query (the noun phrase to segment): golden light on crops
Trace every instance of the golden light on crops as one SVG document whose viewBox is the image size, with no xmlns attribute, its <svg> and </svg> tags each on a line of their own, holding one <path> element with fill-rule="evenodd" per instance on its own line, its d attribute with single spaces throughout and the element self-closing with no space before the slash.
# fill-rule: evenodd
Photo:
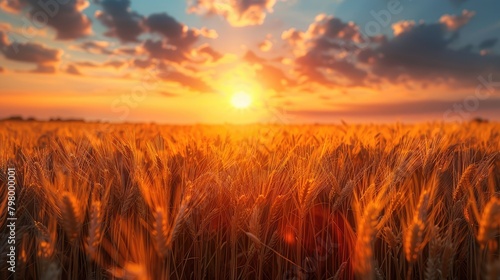
<svg viewBox="0 0 500 280">
<path fill-rule="evenodd" d="M 235 108 L 240 109 L 244 109 L 248 108 L 251 104 L 252 103 L 252 99 L 250 95 L 247 93 L 243 91 L 241 91 L 234 94 L 231 99 L 231 103 Z"/>
</svg>

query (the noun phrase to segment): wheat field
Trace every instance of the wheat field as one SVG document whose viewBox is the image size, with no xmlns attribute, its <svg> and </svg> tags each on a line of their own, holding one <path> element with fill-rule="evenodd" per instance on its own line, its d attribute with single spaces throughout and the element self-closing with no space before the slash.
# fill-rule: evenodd
<svg viewBox="0 0 500 280">
<path fill-rule="evenodd" d="M 17 279 L 500 279 L 499 241 L 500 211 L 500 124 L 492 123 L 389 125 L 229 125 L 167 126 L 151 124 L 113 124 L 26 122 L 2 122 L 0 126 L 0 171 L 1 192 L 0 216 L 2 239 L 0 279 L 7 279 L 6 246 L 7 168 L 16 168 L 16 211 Z"/>
</svg>

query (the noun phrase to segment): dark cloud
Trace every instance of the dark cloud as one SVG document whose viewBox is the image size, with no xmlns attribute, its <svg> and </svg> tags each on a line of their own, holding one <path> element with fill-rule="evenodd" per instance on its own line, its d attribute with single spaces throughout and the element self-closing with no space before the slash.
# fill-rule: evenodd
<svg viewBox="0 0 500 280">
<path fill-rule="evenodd" d="M 483 49 L 480 53 L 471 46 L 467 48 L 457 48 L 460 29 L 474 16 L 474 12 L 464 10 L 459 16 L 447 15 L 442 16 L 439 23 L 426 24 L 422 23 L 416 24 L 412 21 L 401 21 L 393 24 L 394 36 L 390 38 L 383 36 L 364 38 L 360 35 L 359 28 L 353 23 L 347 23 L 337 18 L 331 16 L 319 15 L 305 32 L 291 29 L 282 33 L 282 38 L 293 49 L 295 70 L 301 79 L 327 86 L 375 86 L 384 81 L 395 83 L 405 83 L 410 80 L 421 84 L 429 83 L 443 83 L 456 86 L 474 86 L 477 82 L 477 76 L 491 74 L 500 73 L 500 56 L 484 49 L 492 47 L 496 44 L 496 39 L 485 40 L 481 45 Z"/>
<path fill-rule="evenodd" d="M 96 63 L 88 61 L 82 61 L 81 62 L 77 62 L 73 63 L 81 67 L 91 67 L 89 68 L 99 67 L 100 65 Z"/>
<path fill-rule="evenodd" d="M 209 46 L 204 45 L 197 48 L 195 45 L 202 37 L 213 38 L 217 37 L 217 33 L 204 27 L 200 30 L 196 29 L 192 29 L 181 23 L 171 16 L 165 13 L 159 14 L 153 14 L 147 17 L 145 21 L 145 25 L 150 32 L 161 34 L 163 38 L 162 40 L 147 39 L 143 44 L 143 48 L 149 55 L 150 59 L 156 59 L 180 64 L 185 62 L 200 63 L 195 56 L 199 54 L 210 57 L 211 61 L 216 61 L 223 57 L 222 55 Z"/>
<path fill-rule="evenodd" d="M 14 43 L 3 49 L 2 51 L 5 57 L 12 60 L 20 61 L 24 62 L 43 63 L 50 63 L 59 61 L 62 53 L 62 51 L 48 48 L 36 43 Z"/>
<path fill-rule="evenodd" d="M 349 55 L 355 53 L 360 48 L 356 45 L 365 41 L 357 25 L 352 22 L 344 22 L 338 18 L 321 14 L 317 16 L 314 22 L 309 26 L 307 31 L 303 32 L 292 29 L 285 31 L 282 35 L 282 39 L 286 40 L 293 49 L 297 56 L 295 59 L 295 67 L 298 74 L 309 81 L 328 86 L 336 85 L 353 86 L 360 86 L 364 84 L 364 80 L 367 75 L 366 71 L 357 67 L 354 62 L 349 60 Z"/>
<path fill-rule="evenodd" d="M 2 1 L 1 7 L 8 12 L 18 12 L 25 7 L 29 7 L 31 23 L 34 27 L 40 28 L 47 25 L 55 29 L 57 38 L 65 40 L 80 38 L 91 34 L 92 30 L 92 25 L 90 20 L 83 12 L 89 5 L 88 1 L 84 0 L 49 1 L 29 0 L 9 0 L 7 1 Z"/>
<path fill-rule="evenodd" d="M 483 74 L 496 73 L 500 73 L 500 56 L 496 55 L 481 56 L 480 54 L 467 49 L 454 49 L 451 44 L 457 41 L 456 33 L 449 33 L 444 25 L 440 24 L 420 24 L 409 31 L 398 36 L 376 48 L 377 58 L 373 66 L 373 72 L 377 75 L 388 79 L 394 82 L 399 78 L 406 76 L 421 81 L 433 82 L 440 81 L 451 82 L 455 84 L 468 85 L 470 86 L 477 82 L 477 76 Z"/>
<path fill-rule="evenodd" d="M 78 48 L 87 52 L 97 54 L 102 54 L 107 55 L 114 54 L 112 53 L 114 52 L 109 49 L 108 48 L 110 44 L 106 41 L 87 41 L 75 46 Z"/>
<path fill-rule="evenodd" d="M 224 17 L 232 26 L 238 26 L 259 25 L 263 23 L 267 13 L 271 13 L 276 2 L 276 0 L 234 0 L 230 1 L 210 0 L 188 0 L 189 6 L 188 11 L 206 15 L 218 15 Z"/>
<path fill-rule="evenodd" d="M 148 17 L 145 22 L 149 29 L 153 32 L 157 32 L 170 39 L 177 39 L 182 37 L 184 33 L 184 25 L 181 24 L 174 18 L 165 13 L 159 14 L 153 14 Z"/>
<path fill-rule="evenodd" d="M 115 49 L 113 52 L 116 54 L 133 55 L 140 55 L 140 51 L 135 47 L 122 47 Z"/>
<path fill-rule="evenodd" d="M 68 73 L 74 75 L 82 75 L 80 71 L 75 65 L 71 64 L 66 68 L 66 73 Z"/>
<path fill-rule="evenodd" d="M 60 61 L 62 55 L 62 51 L 48 48 L 40 44 L 34 43 L 10 43 L 4 33 L 0 30 L 0 51 L 6 59 L 22 62 L 32 63 L 36 64 L 36 68 L 30 72 L 35 73 L 55 73 L 56 69 L 54 65 Z"/>
<path fill-rule="evenodd" d="M 297 58 L 295 61 L 297 65 L 296 70 L 302 75 L 311 81 L 325 84 L 331 84 L 350 86 L 358 86 L 363 85 L 363 81 L 367 74 L 364 70 L 358 68 L 355 64 L 344 59 L 336 58 L 333 54 L 329 54 L 330 50 L 337 48 L 334 45 L 333 48 L 317 47 L 310 50 L 304 55 Z M 327 72 L 330 71 L 331 75 L 325 75 L 324 72 Z M 329 79 L 333 83 L 326 83 Z M 325 46 L 323 45 L 315 45 L 318 46 Z"/>
<path fill-rule="evenodd" d="M 202 33 L 194 29 L 190 29 L 186 26 L 180 23 L 172 17 L 165 13 L 160 14 L 155 14 L 151 15 L 147 18 L 145 22 L 150 31 L 159 33 L 163 35 L 165 39 L 167 44 L 183 50 L 187 50 L 188 48 L 192 47 L 194 43 L 198 40 Z"/>
<path fill-rule="evenodd" d="M 103 11 L 96 12 L 96 16 L 109 30 L 106 34 L 107 36 L 116 37 L 125 42 L 136 42 L 138 41 L 137 37 L 144 32 L 144 27 L 143 25 L 144 17 L 137 13 L 130 10 L 130 0 L 103 0 L 101 1 L 96 1 L 103 7 Z"/>
<path fill-rule="evenodd" d="M 23 62 L 28 62 L 40 64 L 46 64 L 58 62 L 61 58 L 62 52 L 61 50 L 53 49 L 48 48 L 40 44 L 34 43 L 10 43 L 4 33 L 0 30 L 0 49 L 1 51 L 7 59 Z"/>
<path fill-rule="evenodd" d="M 315 22 L 309 26 L 308 35 L 310 37 L 318 37 L 333 40 L 338 39 L 343 40 L 347 42 L 363 42 L 363 37 L 359 30 L 358 26 L 352 22 L 344 22 L 340 19 L 336 17 L 324 15 L 320 15 L 316 17 Z"/>
<path fill-rule="evenodd" d="M 488 49 L 494 47 L 498 41 L 498 38 L 491 38 L 489 39 L 484 40 L 479 44 L 479 48 L 482 49 Z"/>
<path fill-rule="evenodd" d="M 120 68 L 126 65 L 127 63 L 126 61 L 118 60 L 110 60 L 100 63 L 98 63 L 87 61 L 73 62 L 73 66 L 74 65 L 81 67 L 93 68 L 102 67 L 107 67 Z"/>
<path fill-rule="evenodd" d="M 163 60 L 179 63 L 189 60 L 188 56 L 183 50 L 178 48 L 174 48 L 164 41 L 156 41 L 149 39 L 144 42 L 143 47 L 150 56 L 150 57 L 158 59 Z"/>
</svg>

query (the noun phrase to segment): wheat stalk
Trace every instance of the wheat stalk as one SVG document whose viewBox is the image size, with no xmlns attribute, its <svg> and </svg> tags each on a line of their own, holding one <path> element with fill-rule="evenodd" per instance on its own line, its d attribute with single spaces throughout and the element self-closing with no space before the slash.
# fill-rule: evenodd
<svg viewBox="0 0 500 280">
<path fill-rule="evenodd" d="M 500 199 L 496 198 L 492 198 L 485 207 L 480 220 L 479 225 L 479 229 L 477 238 L 479 242 L 483 247 L 493 238 L 494 238 L 498 228 L 500 224 Z"/>
<path fill-rule="evenodd" d="M 59 206 L 62 216 L 62 226 L 71 242 L 73 241 L 79 236 L 83 220 L 83 216 L 78 202 L 74 195 L 68 192 L 62 194 Z"/>
<path fill-rule="evenodd" d="M 167 254 L 169 250 L 169 246 L 170 238 L 169 229 L 168 216 L 166 212 L 161 208 L 157 208 L 154 214 L 154 223 L 152 233 L 155 246 L 159 257 L 164 258 Z"/>
<path fill-rule="evenodd" d="M 354 271 L 361 279 L 375 279 L 375 269 L 373 255 L 373 244 L 377 226 L 378 224 L 378 218 L 380 211 L 380 207 L 375 202 L 371 202 L 366 207 L 358 229 L 358 235 L 355 246 L 354 263 Z"/>
<path fill-rule="evenodd" d="M 90 211 L 89 227 L 88 246 L 88 251 L 90 256 L 96 257 L 97 249 L 101 241 L 102 235 L 102 225 L 103 219 L 102 206 L 100 201 L 93 201 Z"/>
<path fill-rule="evenodd" d="M 420 252 L 423 248 L 423 238 L 424 224 L 419 220 L 417 220 L 412 222 L 412 223 L 407 230 L 405 237 L 404 248 L 406 259 L 410 262 L 415 262 L 418 258 Z"/>
<path fill-rule="evenodd" d="M 458 184 L 453 193 L 453 200 L 456 201 L 462 198 L 463 195 L 467 193 L 467 188 L 473 187 L 471 185 L 471 184 L 473 176 L 477 173 L 477 168 L 475 164 L 470 164 L 466 169 L 462 175 L 460 179 Z"/>
</svg>

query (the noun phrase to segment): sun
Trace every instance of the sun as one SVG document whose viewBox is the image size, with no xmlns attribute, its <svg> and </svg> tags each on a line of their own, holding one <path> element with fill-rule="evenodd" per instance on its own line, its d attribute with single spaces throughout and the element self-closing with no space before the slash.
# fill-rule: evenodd
<svg viewBox="0 0 500 280">
<path fill-rule="evenodd" d="M 241 91 L 234 94 L 231 99 L 231 102 L 234 107 L 238 109 L 243 109 L 247 108 L 251 105 L 252 101 L 252 100 L 251 96 L 248 93 Z"/>
</svg>

